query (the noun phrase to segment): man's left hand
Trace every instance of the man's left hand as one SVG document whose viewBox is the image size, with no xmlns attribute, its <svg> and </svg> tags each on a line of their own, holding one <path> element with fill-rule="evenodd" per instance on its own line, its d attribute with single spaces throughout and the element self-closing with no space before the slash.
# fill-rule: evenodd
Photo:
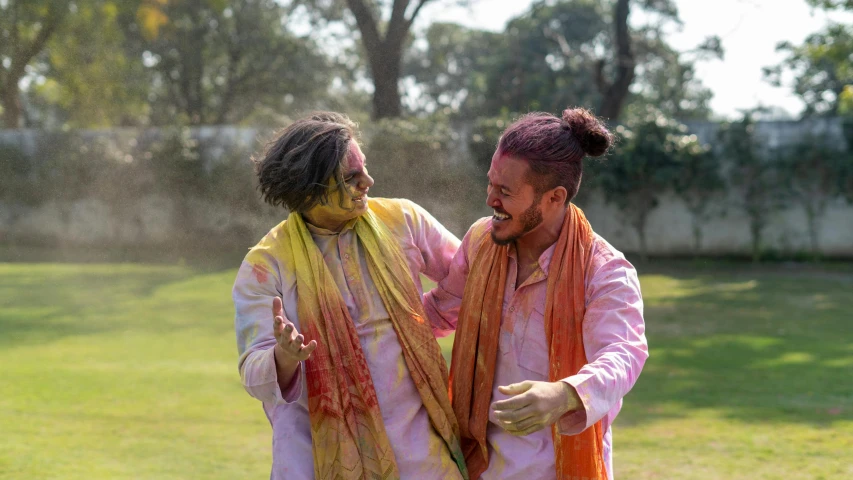
<svg viewBox="0 0 853 480">
<path fill-rule="evenodd" d="M 493 403 L 490 408 L 499 425 L 512 435 L 525 436 L 554 424 L 561 416 L 570 411 L 581 409 L 583 405 L 574 387 L 562 381 L 556 382 L 526 381 L 498 388 L 501 393 L 512 396 L 507 399 Z"/>
</svg>

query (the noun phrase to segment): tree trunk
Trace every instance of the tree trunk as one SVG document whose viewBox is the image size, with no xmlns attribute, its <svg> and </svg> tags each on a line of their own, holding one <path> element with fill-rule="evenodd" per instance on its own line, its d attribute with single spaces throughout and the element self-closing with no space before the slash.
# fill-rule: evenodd
<svg viewBox="0 0 853 480">
<path fill-rule="evenodd" d="M 752 263 L 759 263 L 761 259 L 761 233 L 762 227 L 760 222 L 754 219 L 750 220 L 750 227 L 752 239 Z"/>
<path fill-rule="evenodd" d="M 629 0 L 618 0 L 614 10 L 615 44 L 614 60 L 615 78 L 611 81 L 605 80 L 604 75 L 605 61 L 599 61 L 597 68 L 597 84 L 602 96 L 601 103 L 596 114 L 611 120 L 616 120 L 620 115 L 635 75 L 635 59 L 631 47 L 631 40 L 628 19 L 630 11 Z"/>
<path fill-rule="evenodd" d="M 25 44 L 18 33 L 18 11 L 19 3 L 14 0 L 9 6 L 12 16 L 13 31 L 11 37 L 4 40 L 11 42 L 12 48 L 9 68 L 2 77 L 5 83 L 0 89 L 0 101 L 4 109 L 3 120 L 5 128 L 19 128 L 23 110 L 20 101 L 19 81 L 26 74 L 26 67 L 32 59 L 44 49 L 47 42 L 56 30 L 62 20 L 63 2 L 50 2 L 42 27 L 30 44 Z M 64 2 L 66 7 L 68 2 Z"/>
<path fill-rule="evenodd" d="M 819 262 L 821 257 L 818 226 L 819 207 L 813 205 L 805 204 L 805 209 L 807 220 L 812 258 L 813 262 Z"/>
<path fill-rule="evenodd" d="M 17 80 L 13 81 L 9 80 L 3 89 L 2 94 L 2 98 L 0 98 L 0 102 L 3 108 L 3 124 L 4 128 L 12 129 L 16 129 L 20 127 L 20 122 L 22 109 L 19 92 L 17 85 Z"/>
<path fill-rule="evenodd" d="M 648 261 L 648 253 L 646 231 L 645 227 L 646 223 L 647 214 L 642 212 L 637 218 L 634 224 L 635 229 L 638 235 L 640 246 L 640 259 L 644 262 Z"/>
<path fill-rule="evenodd" d="M 400 117 L 402 112 L 398 82 L 400 77 L 402 54 L 412 24 L 421 9 L 429 0 L 418 0 L 408 19 L 405 14 L 411 0 L 394 0 L 384 36 L 379 31 L 379 23 L 365 0 L 347 0 L 347 4 L 354 16 L 361 35 L 362 43 L 368 58 L 374 83 L 373 108 L 373 120 Z"/>
<path fill-rule="evenodd" d="M 693 238 L 693 253 L 694 259 L 698 259 L 700 255 L 702 240 L 702 225 L 695 215 L 692 222 Z"/>
<path fill-rule="evenodd" d="M 373 110 L 372 117 L 374 121 L 385 118 L 396 118 L 401 116 L 401 98 L 398 83 L 400 72 L 401 55 L 399 51 L 390 51 L 395 49 L 384 46 L 382 54 L 371 56 L 371 69 L 374 81 Z"/>
</svg>

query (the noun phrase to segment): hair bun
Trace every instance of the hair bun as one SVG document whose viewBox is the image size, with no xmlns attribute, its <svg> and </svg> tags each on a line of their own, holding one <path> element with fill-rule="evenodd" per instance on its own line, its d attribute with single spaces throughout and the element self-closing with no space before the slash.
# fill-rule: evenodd
<svg viewBox="0 0 853 480">
<path fill-rule="evenodd" d="M 607 129 L 601 120 L 584 108 L 571 108 L 562 111 L 562 120 L 577 140 L 586 155 L 597 157 L 605 154 L 613 142 L 613 136 Z"/>
</svg>

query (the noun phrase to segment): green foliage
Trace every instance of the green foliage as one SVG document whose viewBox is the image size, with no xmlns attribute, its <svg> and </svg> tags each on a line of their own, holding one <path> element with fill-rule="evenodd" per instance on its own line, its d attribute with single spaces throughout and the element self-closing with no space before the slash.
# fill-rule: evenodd
<svg viewBox="0 0 853 480">
<path fill-rule="evenodd" d="M 41 103 L 42 116 L 53 115 L 55 119 L 41 118 L 41 124 L 59 123 L 75 128 L 139 125 L 146 123 L 150 107 L 146 97 L 151 80 L 140 60 L 129 56 L 122 46 L 126 40 L 119 21 L 121 2 L 103 2 L 78 2 L 73 14 L 67 18 L 61 32 L 50 45 L 47 58 L 48 77 L 44 82 L 33 87 L 31 91 Z"/>
<path fill-rule="evenodd" d="M 691 215 L 694 255 L 698 255 L 700 251 L 702 242 L 702 227 L 710 218 L 723 210 L 722 202 L 725 185 L 721 172 L 721 165 L 719 159 L 707 145 L 701 145 L 695 135 L 683 135 L 678 142 L 677 160 L 680 165 L 680 170 L 674 182 L 674 191 L 684 202 Z"/>
<path fill-rule="evenodd" d="M 0 3 L 0 56 L 0 95 L 8 129 L 22 124 L 51 126 L 66 125 L 80 127 L 141 124 L 146 112 L 146 89 L 148 85 L 141 62 L 127 56 L 122 47 L 124 39 L 119 20 L 121 14 L 132 15 L 138 2 L 134 0 L 85 0 L 65 1 L 43 0 L 10 0 Z M 19 93 L 19 79 L 28 79 L 26 90 Z M 23 107 L 22 97 L 26 98 L 27 109 Z"/>
<path fill-rule="evenodd" d="M 444 219 L 453 220 L 453 225 L 445 225 L 459 236 L 472 222 L 481 216 L 479 210 L 472 210 L 471 206 L 484 204 L 485 170 L 481 172 L 469 162 L 458 160 L 462 154 L 453 150 L 460 148 L 460 138 L 449 122 L 441 118 L 409 119 L 385 119 L 372 123 L 366 128 L 362 147 L 367 158 L 367 164 L 376 184 L 370 189 L 376 196 L 408 198 Z M 442 201 L 452 195 L 455 201 L 451 203 Z"/>
<path fill-rule="evenodd" d="M 0 202 L 8 204 L 20 204 L 29 205 L 37 202 L 38 198 L 33 169 L 33 159 L 28 156 L 18 147 L 11 145 L 0 144 Z"/>
<path fill-rule="evenodd" d="M 64 226 L 70 228 L 75 205 L 79 200 L 93 200 L 109 210 L 109 224 L 115 237 L 122 233 L 122 224 L 142 229 L 144 212 L 140 210 L 139 201 L 149 196 L 171 203 L 173 210 L 171 232 L 176 233 L 175 245 L 185 245 L 194 238 L 206 238 L 213 247 L 243 246 L 255 239 L 256 232 L 250 231 L 254 221 L 268 213 L 255 190 L 255 180 L 248 147 L 220 143 L 215 139 L 198 140 L 198 133 L 183 126 L 159 131 L 149 130 L 129 139 L 117 134 L 101 135 L 74 133 L 42 133 L 37 140 L 38 149 L 30 159 L 12 146 L 0 146 L 0 202 L 13 207 L 36 207 L 51 204 L 57 209 Z M 222 225 L 213 225 L 210 212 L 223 212 L 220 217 L 226 219 Z M 63 238 L 39 238 L 42 243 L 64 242 Z"/>
<path fill-rule="evenodd" d="M 45 49 L 71 11 L 69 2 L 50 0 L 6 0 L 0 3 L 0 69 L 0 105 L 3 115 L 3 124 L 5 128 L 17 128 L 21 126 L 23 111 L 20 98 L 19 83 L 27 74 L 28 68 L 31 74 L 44 74 Z"/>
<path fill-rule="evenodd" d="M 755 126 L 751 116 L 748 112 L 741 121 L 724 124 L 718 133 L 721 159 L 731 164 L 726 173 L 727 185 L 735 194 L 739 206 L 746 214 L 749 220 L 752 243 L 752 258 L 754 262 L 760 261 L 762 252 L 762 235 L 770 215 L 784 206 L 786 201 L 780 189 L 778 170 L 774 168 L 766 152 L 760 146 L 755 136 Z"/>
<path fill-rule="evenodd" d="M 609 33 L 608 9 L 602 3 L 584 0 L 569 2 L 535 2 L 528 12 L 510 21 L 505 30 L 503 44 L 506 49 L 499 50 L 495 68 L 491 70 L 486 86 L 488 93 L 484 98 L 484 113 L 495 115 L 505 109 L 512 112 L 545 111 L 560 111 L 570 105 L 597 105 L 600 95 L 594 81 L 595 59 L 592 52 L 598 48 L 607 48 Z"/>
<path fill-rule="evenodd" d="M 60 206 L 69 207 L 71 202 L 86 198 L 92 191 L 93 187 L 107 162 L 94 145 L 86 141 L 78 135 L 67 132 L 52 132 L 43 134 L 39 139 L 37 151 L 34 156 L 35 170 L 40 200 L 57 202 Z"/>
<path fill-rule="evenodd" d="M 510 21 L 503 33 L 482 32 L 451 24 L 434 24 L 426 31 L 426 49 L 413 51 L 404 70 L 421 84 L 424 92 L 414 103 L 416 108 L 428 111 L 441 110 L 466 118 L 490 117 L 537 110 L 557 112 L 571 105 L 597 106 L 601 104 L 604 84 L 612 73 L 615 54 L 613 44 L 613 2 L 579 1 L 536 1 L 526 13 Z M 647 23 L 632 22 L 631 43 L 637 65 L 633 91 L 629 96 L 625 114 L 641 117 L 647 106 L 653 106 L 676 118 L 708 118 L 711 93 L 695 76 L 695 62 L 707 57 L 722 55 L 719 40 L 712 38 L 691 51 L 678 52 L 664 40 L 666 27 L 677 20 L 677 12 L 671 1 L 640 2 L 632 7 L 649 19 Z"/>
<path fill-rule="evenodd" d="M 475 164 L 484 172 L 488 170 L 492 159 L 503 131 L 512 124 L 513 119 L 507 115 L 494 117 L 480 117 L 474 122 L 469 147 Z"/>
<path fill-rule="evenodd" d="M 649 214 L 658 204 L 661 193 L 671 189 L 684 169 L 684 158 L 702 153 L 694 139 L 686 135 L 686 127 L 655 110 L 649 110 L 644 118 L 628 128 L 621 126 L 617 127 L 618 145 L 612 156 L 595 168 L 596 183 L 601 189 L 607 202 L 615 204 L 626 216 L 629 224 L 635 229 L 640 241 L 640 255 L 647 259 L 646 222 Z"/>
<path fill-rule="evenodd" d="M 17 127 L 25 115 L 27 124 L 50 126 L 95 127 L 113 125 L 210 124 L 239 123 L 259 110 L 295 110 L 315 106 L 325 95 L 332 77 L 329 61 L 311 41 L 292 35 L 285 22 L 288 10 L 275 0 L 251 0 L 231 3 L 220 0 L 156 1 L 128 0 L 94 1 L 11 0 L 0 3 L 0 38 L 9 39 L 0 43 L 0 99 L 8 127 Z M 23 109 L 17 86 L 25 74 L 31 79 L 25 92 L 27 109 Z"/>
<path fill-rule="evenodd" d="M 839 178 L 839 190 L 849 203 L 853 203 L 853 115 L 841 118 L 842 128 L 846 144 L 845 155 L 845 161 L 843 164 L 842 172 Z"/>
<path fill-rule="evenodd" d="M 847 9 L 849 10 L 853 9 L 853 0 L 805 0 L 812 6 L 822 8 L 830 10 L 835 9 Z"/>
<path fill-rule="evenodd" d="M 182 198 L 205 193 L 206 185 L 205 179 L 206 175 L 205 167 L 200 154 L 198 141 L 192 137 L 192 131 L 186 127 L 173 127 L 163 131 L 163 137 L 150 147 L 150 156 L 148 160 L 154 179 L 153 190 L 161 193 L 174 194 Z"/>
<path fill-rule="evenodd" d="M 503 34 L 471 29 L 452 23 L 433 23 L 427 29 L 423 39 L 428 44 L 425 49 L 412 49 L 404 59 L 403 73 L 411 76 L 423 87 L 419 97 L 410 99 L 416 112 L 440 112 L 444 114 L 455 114 L 465 118 L 475 118 L 486 113 L 481 109 L 488 99 L 488 83 L 502 67 L 506 53 L 506 38 Z"/>
<path fill-rule="evenodd" d="M 631 94 L 623 116 L 624 122 L 633 122 L 632 117 L 643 115 L 647 108 L 652 107 L 658 109 L 668 116 L 682 121 L 692 119 L 708 119 L 711 114 L 710 101 L 713 94 L 696 75 L 696 62 L 712 58 L 722 59 L 723 53 L 719 38 L 711 37 L 691 51 L 678 51 L 666 41 L 663 29 L 647 27 L 638 31 L 635 40 L 635 47 L 638 66 L 637 71 L 636 89 Z"/>
<path fill-rule="evenodd" d="M 851 159 L 848 153 L 843 150 L 826 134 L 819 136 L 807 136 L 781 153 L 777 168 L 781 180 L 791 200 L 801 206 L 806 213 L 812 259 L 817 261 L 820 257 L 820 240 L 821 220 L 829 203 L 842 194 L 840 179 L 846 175 Z"/>
<path fill-rule="evenodd" d="M 193 0 L 177 2 L 165 2 L 149 5 L 146 15 L 125 16 L 122 20 L 128 32 L 128 49 L 131 54 L 144 62 L 152 74 L 149 98 L 152 103 L 152 124 L 170 124 L 176 120 L 193 125 L 238 123 L 260 107 L 273 107 L 280 110 L 305 108 L 321 98 L 330 81 L 328 62 L 310 41 L 297 38 L 285 28 L 286 9 L 274 0 L 250 0 L 238 2 L 224 2 L 220 0 Z"/>
<path fill-rule="evenodd" d="M 853 88 L 853 61 L 849 54 L 853 49 L 853 27 L 839 24 L 832 24 L 820 32 L 810 35 L 802 45 L 796 46 L 788 42 L 779 43 L 776 50 L 787 53 L 787 58 L 780 64 L 773 67 L 765 68 L 765 75 L 774 85 L 781 85 L 782 74 L 790 72 L 796 77 L 792 89 L 806 104 L 803 115 L 832 115 L 845 112 L 850 106 L 849 93 L 845 94 L 846 88 Z"/>
<path fill-rule="evenodd" d="M 431 182 L 443 176 L 442 168 L 448 166 L 452 137 L 450 126 L 445 122 L 436 122 L 429 119 L 383 119 L 371 125 L 369 131 L 364 131 L 367 142 L 364 147 L 369 166 L 375 165 L 372 172 L 377 184 L 376 191 L 383 191 L 382 196 L 394 196 L 405 197 L 441 187 Z M 408 172 L 408 176 L 420 181 L 414 185 L 399 181 L 399 172 Z"/>
</svg>

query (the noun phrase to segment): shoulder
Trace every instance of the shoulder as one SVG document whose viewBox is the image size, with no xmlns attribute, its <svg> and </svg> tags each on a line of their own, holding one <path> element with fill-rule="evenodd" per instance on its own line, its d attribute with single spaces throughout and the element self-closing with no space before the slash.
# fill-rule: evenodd
<svg viewBox="0 0 853 480">
<path fill-rule="evenodd" d="M 587 268 L 586 281 L 587 292 L 594 296 L 607 291 L 616 286 L 628 286 L 639 291 L 639 283 L 636 269 L 626 258 L 624 254 L 613 246 L 598 234 L 594 234 L 592 250 Z"/>
<path fill-rule="evenodd" d="M 483 217 L 472 224 L 465 236 L 463 240 L 463 245 L 466 249 L 469 258 L 473 258 L 478 250 L 480 249 L 485 241 L 489 239 L 492 228 L 491 217 Z"/>
<path fill-rule="evenodd" d="M 605 239 L 596 233 L 593 233 L 593 239 L 591 257 L 592 268 L 595 270 L 612 261 L 626 261 L 624 254 L 613 246 Z"/>
<path fill-rule="evenodd" d="M 436 219 L 425 209 L 411 200 L 394 198 L 371 198 L 369 206 L 372 212 L 383 221 L 390 230 L 398 234 L 408 233 L 410 237 L 424 228 L 428 228 L 440 225 Z"/>
<path fill-rule="evenodd" d="M 404 244 L 410 244 L 413 240 L 413 202 L 403 199 L 377 198 L 369 198 L 369 209 L 389 230 L 394 236 Z"/>
<path fill-rule="evenodd" d="M 408 200 L 403 199 L 381 198 L 372 198 L 369 199 L 369 209 L 386 224 L 390 227 L 396 226 L 402 222 L 409 223 L 405 221 L 412 217 L 413 207 L 414 203 Z"/>
<path fill-rule="evenodd" d="M 265 268 L 271 271 L 276 271 L 279 269 L 278 264 L 282 263 L 290 251 L 286 248 L 289 242 L 286 230 L 287 219 L 271 229 L 255 246 L 251 247 L 245 257 L 244 261 L 259 268 Z"/>
</svg>

